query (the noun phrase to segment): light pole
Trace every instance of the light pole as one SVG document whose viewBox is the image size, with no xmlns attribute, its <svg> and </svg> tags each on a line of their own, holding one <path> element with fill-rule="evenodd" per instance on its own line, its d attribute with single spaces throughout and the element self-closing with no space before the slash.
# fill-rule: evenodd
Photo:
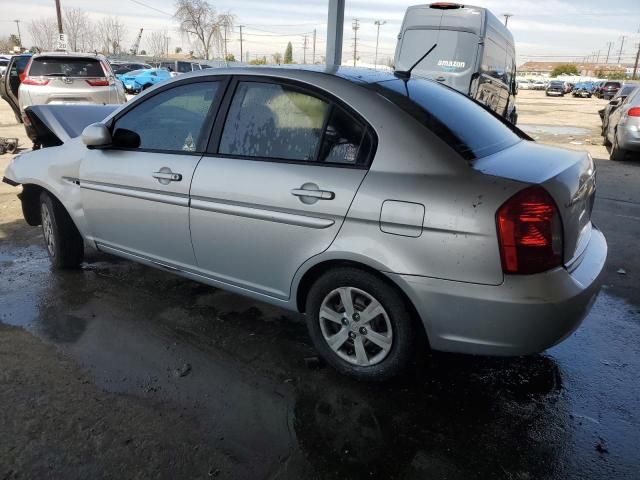
<svg viewBox="0 0 640 480">
<path fill-rule="evenodd" d="M 19 24 L 20 22 L 20 20 L 14 20 L 17 26 L 18 37 L 19 47 L 22 47 L 21 37 Z"/>
<path fill-rule="evenodd" d="M 505 27 L 508 27 L 508 22 L 511 17 L 515 15 L 508 13 L 507 14 L 503 14 L 503 15 L 505 18 Z"/>
<path fill-rule="evenodd" d="M 377 20 L 373 22 L 377 27 L 376 46 L 375 51 L 375 55 L 374 68 L 376 68 L 377 69 L 378 51 L 379 38 L 380 28 L 382 25 L 386 24 L 386 21 L 382 20 Z"/>
</svg>

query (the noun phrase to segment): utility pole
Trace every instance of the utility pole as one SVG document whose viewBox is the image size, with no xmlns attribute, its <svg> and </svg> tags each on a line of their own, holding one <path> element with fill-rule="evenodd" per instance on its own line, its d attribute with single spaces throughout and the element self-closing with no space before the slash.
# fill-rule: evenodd
<svg viewBox="0 0 640 480">
<path fill-rule="evenodd" d="M 503 14 L 504 18 L 505 16 L 505 27 L 508 27 L 508 23 L 509 19 L 510 18 L 514 16 L 514 14 L 506 13 L 508 14 Z"/>
<path fill-rule="evenodd" d="M 20 20 L 14 20 L 17 26 L 18 37 L 19 47 L 22 47 L 21 37 L 20 30 L 19 26 Z"/>
<path fill-rule="evenodd" d="M 357 54 L 357 31 L 359 30 L 360 26 L 359 20 L 358 18 L 354 18 L 352 22 L 352 28 L 354 32 L 353 56 L 353 64 L 354 68 L 356 66 Z"/>
<path fill-rule="evenodd" d="M 598 49 L 597 54 L 596 64 L 599 64 L 600 54 L 601 54 L 601 50 L 599 50 Z"/>
<path fill-rule="evenodd" d="M 225 22 L 224 27 L 224 59 L 226 62 L 227 56 L 227 26 Z"/>
<path fill-rule="evenodd" d="M 240 39 L 240 60 L 242 63 L 243 59 L 243 38 L 242 33 L 243 25 L 239 25 Z"/>
<path fill-rule="evenodd" d="M 618 64 L 620 64 L 623 50 L 624 46 L 624 41 L 625 43 L 626 36 L 622 36 L 621 39 L 621 45 L 618 58 Z"/>
<path fill-rule="evenodd" d="M 611 50 L 614 44 L 613 42 L 608 42 L 608 49 L 605 63 L 608 64 L 610 54 Z"/>
<path fill-rule="evenodd" d="M 637 45 L 638 49 L 635 61 L 635 62 L 633 73 L 632 78 L 634 81 L 637 77 L 638 66 L 640 58 L 640 43 Z"/>
<path fill-rule="evenodd" d="M 378 52 L 379 39 L 380 27 L 385 24 L 386 24 L 386 21 L 381 20 L 377 20 L 373 22 L 377 27 L 376 46 L 375 51 L 375 55 L 374 68 L 377 68 Z"/>
<path fill-rule="evenodd" d="M 55 0 L 58 28 L 58 32 L 59 34 L 63 34 L 63 28 L 61 12 L 60 0 Z"/>
<path fill-rule="evenodd" d="M 306 52 L 308 47 L 307 44 L 308 43 L 307 41 L 308 39 L 307 34 L 304 34 L 303 51 L 303 64 L 306 64 Z"/>
<path fill-rule="evenodd" d="M 312 59 L 312 63 L 315 64 L 316 48 L 316 29 L 314 29 L 313 32 L 313 40 Z"/>
</svg>

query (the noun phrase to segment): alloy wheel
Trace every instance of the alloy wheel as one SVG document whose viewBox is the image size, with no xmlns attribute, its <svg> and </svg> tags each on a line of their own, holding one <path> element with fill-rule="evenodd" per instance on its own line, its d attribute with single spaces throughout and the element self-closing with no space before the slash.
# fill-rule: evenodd
<svg viewBox="0 0 640 480">
<path fill-rule="evenodd" d="M 330 292 L 322 302 L 318 318 L 323 337 L 332 351 L 342 359 L 354 365 L 365 367 L 380 363 L 390 353 L 393 343 L 393 333 L 388 314 L 380 302 L 370 294 L 354 287 L 340 287 Z"/>
<path fill-rule="evenodd" d="M 49 211 L 48 206 L 44 203 L 42 203 L 41 208 L 41 216 L 43 232 L 44 237 L 47 248 L 51 256 L 55 256 L 55 240 L 51 215 Z"/>
</svg>

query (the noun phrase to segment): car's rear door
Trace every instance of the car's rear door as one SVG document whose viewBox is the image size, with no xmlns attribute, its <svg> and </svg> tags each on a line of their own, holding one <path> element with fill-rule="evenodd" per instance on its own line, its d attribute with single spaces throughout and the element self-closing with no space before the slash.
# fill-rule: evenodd
<svg viewBox="0 0 640 480">
<path fill-rule="evenodd" d="M 6 71 L 0 83 L 0 96 L 9 103 L 18 121 L 22 122 L 19 106 L 18 97 L 18 93 L 21 80 L 20 76 L 24 71 L 31 56 L 23 55 L 19 55 L 11 58 Z"/>
<path fill-rule="evenodd" d="M 293 275 L 303 262 L 328 248 L 339 230 L 355 194 L 367 171 L 373 144 L 371 133 L 364 122 L 323 93 L 298 85 L 260 77 L 236 77 L 223 104 L 209 150 L 198 165 L 191 188 L 190 230 L 198 267 L 207 276 L 231 285 L 278 298 L 288 298 Z"/>
<path fill-rule="evenodd" d="M 195 263 L 189 232 L 188 195 L 193 173 L 206 147 L 215 114 L 227 81 L 224 77 L 217 80 L 193 79 L 168 86 L 146 97 L 116 117 L 111 128 L 114 139 L 124 134 L 141 138 L 139 147 L 95 149 L 85 151 L 81 164 L 79 180 L 82 194 L 82 204 L 92 238 L 102 250 L 120 254 L 130 255 L 181 269 L 193 267 Z"/>
</svg>

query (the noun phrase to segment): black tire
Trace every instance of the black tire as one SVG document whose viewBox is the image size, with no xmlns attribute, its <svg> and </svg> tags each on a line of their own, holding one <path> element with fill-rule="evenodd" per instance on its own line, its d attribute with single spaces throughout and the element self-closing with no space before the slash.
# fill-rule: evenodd
<svg viewBox="0 0 640 480">
<path fill-rule="evenodd" d="M 617 133 L 614 133 L 614 138 L 613 143 L 611 147 L 610 160 L 615 161 L 624 161 L 627 155 L 627 151 L 620 148 L 618 144 Z"/>
<path fill-rule="evenodd" d="M 42 229 L 46 247 L 53 267 L 57 269 L 64 269 L 77 268 L 82 262 L 84 255 L 84 246 L 82 238 L 73 221 L 66 210 L 58 200 L 46 192 L 42 192 L 40 196 L 40 213 Z"/>
<path fill-rule="evenodd" d="M 403 372 L 413 358 L 417 339 L 420 338 L 411 310 L 401 295 L 393 286 L 371 273 L 351 267 L 344 267 L 329 271 L 316 280 L 310 289 L 306 302 L 306 315 L 308 330 L 314 345 L 321 356 L 339 372 L 359 380 L 370 381 L 385 381 L 397 376 Z M 372 361 L 372 365 L 360 366 L 346 360 L 330 347 L 323 333 L 320 317 L 320 310 L 326 299 L 341 297 L 333 292 L 342 287 L 351 287 L 355 289 L 353 295 L 355 311 L 358 316 L 367 305 L 357 303 L 362 300 L 361 291 L 378 301 L 387 315 L 378 315 L 369 323 L 360 323 L 356 316 L 348 320 L 349 326 L 340 325 L 323 319 L 326 329 L 331 327 L 340 331 L 355 329 L 348 335 L 354 335 L 341 342 L 342 354 L 348 356 L 351 348 L 353 355 L 352 361 L 356 361 L 355 342 L 360 340 L 365 347 L 368 361 Z M 367 338 L 366 334 L 380 333 L 382 329 L 392 339 L 386 354 L 382 359 L 375 361 L 379 353 L 385 354 L 381 348 L 377 353 L 378 345 Z M 362 334 L 362 325 L 368 325 L 370 330 Z M 390 330 L 386 330 L 384 326 L 390 326 Z"/>
</svg>

